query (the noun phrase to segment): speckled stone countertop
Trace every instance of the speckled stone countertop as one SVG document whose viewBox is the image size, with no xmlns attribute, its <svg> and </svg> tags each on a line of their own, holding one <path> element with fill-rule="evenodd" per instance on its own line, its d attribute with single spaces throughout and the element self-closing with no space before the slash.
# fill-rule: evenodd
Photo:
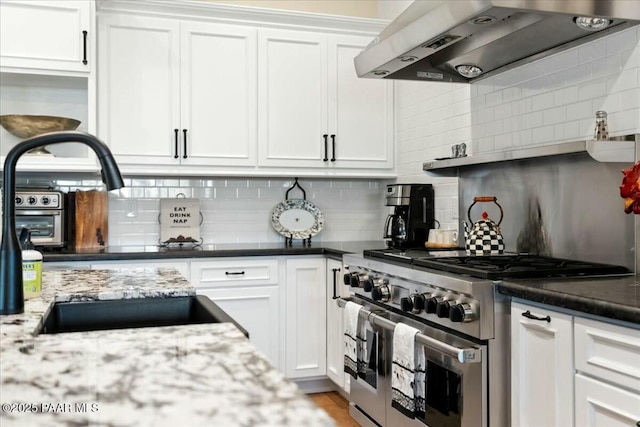
<svg viewBox="0 0 640 427">
<path fill-rule="evenodd" d="M 570 279 L 534 279 L 498 282 L 497 287 L 498 292 L 505 295 L 578 311 L 589 314 L 633 323 L 640 324 L 640 284 L 634 275 L 619 277 L 592 278 Z"/>
<path fill-rule="evenodd" d="M 38 335 L 42 320 L 56 301 L 69 301 L 186 296 L 194 295 L 194 289 L 175 269 L 148 269 L 47 271 L 43 273 L 43 290 L 41 296 L 25 302 L 25 313 L 0 317 L 0 426 L 190 426 L 203 425 L 222 426 L 334 426 L 333 420 L 269 363 L 232 323 L 206 324 Z"/>
</svg>

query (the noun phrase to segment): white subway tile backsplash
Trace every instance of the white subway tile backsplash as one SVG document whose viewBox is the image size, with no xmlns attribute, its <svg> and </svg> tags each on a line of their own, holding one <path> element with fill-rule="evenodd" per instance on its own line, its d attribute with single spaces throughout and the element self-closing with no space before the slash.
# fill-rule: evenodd
<svg viewBox="0 0 640 427">
<path fill-rule="evenodd" d="M 552 142 L 554 141 L 554 126 L 549 124 L 548 126 L 544 126 L 532 129 L 532 144 L 540 144 Z"/>
<path fill-rule="evenodd" d="M 620 110 L 625 110 L 640 109 L 640 87 L 636 87 L 627 91 L 620 95 Z"/>
<path fill-rule="evenodd" d="M 157 194 L 183 192 L 200 199 L 200 207 L 203 217 L 201 236 L 205 243 L 232 243 L 279 242 L 283 239 L 271 226 L 270 217 L 273 207 L 285 199 L 285 193 L 295 182 L 290 179 L 231 179 L 227 180 L 173 179 L 165 180 L 159 177 L 152 180 L 132 180 L 130 191 L 142 190 L 142 196 L 137 198 L 137 216 L 133 218 L 126 217 L 127 194 L 111 193 L 109 199 L 110 245 L 157 245 L 159 239 L 160 225 L 158 221 L 160 198 L 174 196 L 156 196 Z M 314 179 L 298 181 L 307 193 L 307 199 L 316 204 L 325 216 L 325 229 L 314 238 L 318 241 L 344 240 L 348 238 L 356 240 L 381 240 L 384 217 L 384 183 L 379 181 L 361 180 L 332 180 Z M 289 198 L 303 197 L 297 188 L 290 193 Z M 146 187 L 153 181 L 154 188 Z M 134 187 L 143 183 L 144 187 Z"/>
<path fill-rule="evenodd" d="M 606 77 L 600 77 L 581 83 L 579 86 L 579 96 L 580 100 L 592 99 L 598 97 L 604 96 L 606 93 Z"/>
<path fill-rule="evenodd" d="M 554 96 L 553 92 L 547 92 L 539 95 L 533 96 L 531 102 L 533 111 L 535 111 L 552 108 L 554 105 Z"/>
<path fill-rule="evenodd" d="M 637 76 L 638 72 L 638 68 L 631 68 L 615 74 L 608 76 L 606 82 L 606 86 L 607 92 L 616 92 L 625 91 L 636 87 Z"/>
<path fill-rule="evenodd" d="M 633 31 L 623 31 L 612 35 L 605 38 L 606 44 L 606 51 L 608 55 L 633 49 L 637 47 L 638 42 L 638 38 L 636 34 L 636 29 L 633 29 Z"/>
<path fill-rule="evenodd" d="M 566 119 L 571 120 L 582 119 L 586 117 L 595 117 L 595 112 L 593 108 L 591 100 L 566 105 Z"/>
<path fill-rule="evenodd" d="M 570 55 L 556 55 L 557 60 L 558 69 L 569 68 L 577 63 L 582 64 L 595 62 L 603 58 L 607 55 L 607 44 L 606 40 L 600 39 L 584 45 L 572 50 Z M 566 65 L 565 67 L 561 67 L 562 63 Z"/>
<path fill-rule="evenodd" d="M 563 105 L 563 107 L 550 108 L 543 110 L 543 124 L 546 125 L 560 123 L 566 121 L 566 109 Z"/>
<path fill-rule="evenodd" d="M 431 158 L 451 156 L 451 145 L 466 142 L 468 154 L 478 153 L 588 138 L 592 136 L 596 110 L 603 109 L 608 112 L 610 134 L 640 133 L 640 28 L 632 28 L 525 65 L 469 85 L 465 84 L 395 81 L 396 117 L 395 125 L 397 182 L 432 182 L 436 192 L 436 217 L 444 228 L 457 227 L 462 212 L 458 212 L 458 185 L 456 179 L 430 176 L 422 171 L 422 162 Z M 200 199 L 204 220 L 200 233 L 207 243 L 279 242 L 283 239 L 272 228 L 269 220 L 271 209 L 285 198 L 286 190 L 293 185 L 293 179 L 244 178 L 222 179 L 170 179 L 154 178 L 125 178 L 126 189 L 110 194 L 110 245 L 157 245 L 159 236 L 159 199 L 181 192 Z M 377 240 L 381 238 L 384 218 L 388 209 L 384 207 L 384 181 L 370 180 L 305 179 L 300 181 L 308 196 L 325 214 L 325 228 L 315 239 L 319 241 L 348 240 Z M 58 180 L 56 185 L 79 188 L 102 184 L 93 180 Z M 136 198 L 138 209 L 136 218 L 126 218 L 126 200 Z"/>
<path fill-rule="evenodd" d="M 614 73 L 618 73 L 622 68 L 621 59 L 620 54 L 614 54 L 595 61 L 590 64 L 592 77 L 608 76 Z"/>
<path fill-rule="evenodd" d="M 528 129 L 538 127 L 543 125 L 543 113 L 540 111 L 530 113 L 522 115 L 522 122 L 523 128 Z"/>
</svg>

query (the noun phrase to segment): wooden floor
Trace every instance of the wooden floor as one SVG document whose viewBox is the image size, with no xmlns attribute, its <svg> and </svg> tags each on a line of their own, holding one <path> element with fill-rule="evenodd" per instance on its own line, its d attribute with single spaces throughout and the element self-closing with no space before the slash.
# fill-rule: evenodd
<svg viewBox="0 0 640 427">
<path fill-rule="evenodd" d="M 328 413 L 335 421 L 338 427 L 359 427 L 359 424 L 349 416 L 349 402 L 337 392 L 328 392 L 326 393 L 322 393 L 310 394 L 309 396 L 314 402 Z"/>
</svg>

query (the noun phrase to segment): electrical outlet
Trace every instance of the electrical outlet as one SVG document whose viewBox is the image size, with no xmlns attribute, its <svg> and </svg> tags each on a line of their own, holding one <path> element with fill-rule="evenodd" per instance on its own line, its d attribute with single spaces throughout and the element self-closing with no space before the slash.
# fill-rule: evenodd
<svg viewBox="0 0 640 427">
<path fill-rule="evenodd" d="M 133 199 L 127 199 L 125 203 L 125 216 L 129 218 L 133 218 L 137 217 L 138 213 L 138 209 L 137 200 Z"/>
</svg>

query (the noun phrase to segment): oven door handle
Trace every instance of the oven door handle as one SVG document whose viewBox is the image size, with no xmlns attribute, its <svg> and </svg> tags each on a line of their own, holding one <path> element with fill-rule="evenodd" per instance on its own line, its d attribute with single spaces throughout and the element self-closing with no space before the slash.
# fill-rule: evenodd
<svg viewBox="0 0 640 427">
<path fill-rule="evenodd" d="M 473 348 L 460 348 L 443 342 L 428 336 L 421 333 L 417 333 L 415 338 L 416 342 L 428 348 L 437 352 L 456 359 L 459 363 L 478 363 L 482 361 L 481 353 L 481 349 Z M 367 316 L 370 323 L 391 330 L 395 329 L 396 323 L 389 320 L 374 313 L 369 312 Z"/>
<path fill-rule="evenodd" d="M 18 216 L 46 216 L 50 215 L 57 216 L 61 215 L 59 210 L 53 210 L 49 211 L 45 210 L 26 210 L 22 211 L 20 210 L 16 210 L 15 215 Z"/>
<path fill-rule="evenodd" d="M 482 350 L 478 348 L 460 348 L 443 342 L 418 332 L 415 337 L 416 342 L 428 348 L 437 352 L 456 359 L 459 363 L 478 363 L 482 361 Z M 360 317 L 368 320 L 373 325 L 389 330 L 393 331 L 398 324 L 366 309 L 362 308 L 359 313 Z M 348 300 L 343 298 L 338 298 L 337 301 L 339 306 L 343 307 Z"/>
</svg>

